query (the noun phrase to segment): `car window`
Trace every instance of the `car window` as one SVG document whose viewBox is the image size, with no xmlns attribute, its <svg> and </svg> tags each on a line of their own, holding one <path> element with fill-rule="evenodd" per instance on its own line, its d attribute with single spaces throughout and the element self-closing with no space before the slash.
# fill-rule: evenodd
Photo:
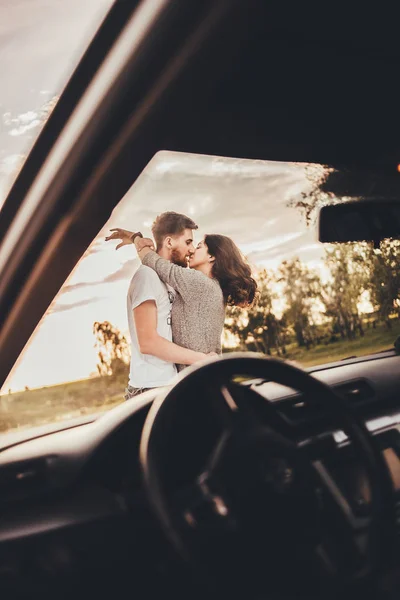
<svg viewBox="0 0 400 600">
<path fill-rule="evenodd" d="M 90 246 L 53 302 L 2 389 L 0 426 L 3 431 L 71 418 L 108 409 L 123 401 L 130 374 L 131 334 L 128 317 L 132 307 L 130 283 L 140 264 L 135 248 L 130 243 L 116 251 L 117 241 L 104 241 L 111 228 L 120 227 L 152 237 L 151 226 L 157 216 L 168 211 L 183 213 L 200 227 L 194 231 L 195 245 L 207 234 L 228 235 L 246 258 L 258 287 L 256 302 L 250 307 L 227 306 L 222 341 L 223 353 L 235 350 L 255 351 L 297 362 L 305 367 L 373 353 L 390 348 L 400 334 L 398 261 L 400 246 L 397 240 L 385 240 L 378 251 L 369 243 L 320 244 L 316 219 L 320 205 L 382 192 L 386 182 L 376 180 L 374 184 L 348 172 L 339 172 L 320 165 L 244 160 L 166 152 L 159 152 L 114 211 L 109 221 Z M 180 292 L 172 296 L 174 310 L 179 310 Z M 182 316 L 182 328 L 187 326 Z"/>
<path fill-rule="evenodd" d="M 62 0 L 18 0 L 11 2 L 0 2 L 0 209 L 12 184 L 23 164 L 26 157 L 57 102 L 60 95 L 73 71 L 114 0 L 70 0 L 66 2 Z"/>
</svg>

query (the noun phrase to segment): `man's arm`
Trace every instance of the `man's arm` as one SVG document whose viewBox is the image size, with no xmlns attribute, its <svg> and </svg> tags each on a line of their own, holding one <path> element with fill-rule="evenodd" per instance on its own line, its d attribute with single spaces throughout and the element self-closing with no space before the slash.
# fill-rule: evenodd
<svg viewBox="0 0 400 600">
<path fill-rule="evenodd" d="M 139 347 L 141 353 L 155 356 L 167 362 L 186 365 L 190 365 L 206 358 L 206 354 L 189 350 L 169 341 L 158 334 L 157 329 L 157 309 L 155 301 L 148 300 L 133 309 L 135 324 Z"/>
</svg>

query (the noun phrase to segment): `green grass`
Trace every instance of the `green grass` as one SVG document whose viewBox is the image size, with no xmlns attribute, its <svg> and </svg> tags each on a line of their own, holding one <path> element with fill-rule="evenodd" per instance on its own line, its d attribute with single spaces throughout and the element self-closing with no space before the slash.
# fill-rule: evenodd
<svg viewBox="0 0 400 600">
<path fill-rule="evenodd" d="M 69 419 L 109 409 L 123 401 L 123 395 L 126 382 L 107 377 L 98 377 L 90 379 L 77 381 L 60 385 L 46 387 L 15 393 L 0 396 L 0 432 L 35 426 Z"/>
<path fill-rule="evenodd" d="M 400 320 L 395 319 L 392 323 L 392 329 L 388 331 L 385 325 L 379 325 L 374 329 L 365 330 L 365 337 L 359 337 L 352 341 L 346 340 L 341 340 L 337 342 L 326 345 L 321 345 L 309 350 L 292 346 L 288 346 L 288 358 L 296 361 L 305 367 L 341 360 L 351 356 L 361 356 L 370 354 L 392 348 L 395 340 L 400 334 Z"/>
<path fill-rule="evenodd" d="M 123 394 L 126 383 L 124 377 L 118 380 L 108 377 L 90 379 L 0 396 L 0 433 L 69 419 L 109 409 L 123 401 Z M 296 361 L 305 367 L 332 362 L 351 356 L 361 356 L 381 351 L 392 347 L 395 340 L 400 334 L 400 320 L 395 319 L 392 323 L 392 330 L 388 331 L 385 326 L 380 325 L 375 329 L 366 329 L 364 337 L 351 341 L 345 340 L 312 348 L 308 351 L 293 344 L 287 346 L 287 358 Z"/>
</svg>

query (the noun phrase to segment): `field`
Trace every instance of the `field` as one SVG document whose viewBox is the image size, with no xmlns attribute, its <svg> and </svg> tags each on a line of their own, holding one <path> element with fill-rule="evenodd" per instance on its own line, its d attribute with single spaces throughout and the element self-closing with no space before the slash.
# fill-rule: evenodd
<svg viewBox="0 0 400 600">
<path fill-rule="evenodd" d="M 0 396 L 0 432 L 4 432 L 68 419 L 108 409 L 123 401 L 123 394 L 126 383 L 123 379 L 116 380 L 110 377 L 96 377 L 90 379 L 15 393 L 7 394 Z M 287 347 L 289 359 L 296 361 L 305 367 L 343 359 L 355 355 L 359 356 L 381 351 L 393 347 L 394 340 L 400 335 L 400 320 L 394 320 L 392 330 L 388 331 L 383 325 L 367 330 L 364 337 L 351 341 L 340 341 L 326 345 L 320 345 L 309 350 L 301 349 L 293 345 Z"/>
<path fill-rule="evenodd" d="M 84 415 L 109 409 L 123 401 L 123 395 L 126 382 L 115 380 L 109 377 L 94 377 L 94 378 L 68 383 L 4 395 L 0 397 L 0 432 L 65 420 Z"/>
<path fill-rule="evenodd" d="M 345 340 L 330 344 L 317 346 L 308 351 L 297 347 L 291 346 L 287 348 L 290 359 L 298 361 L 302 366 L 307 367 L 325 363 L 344 359 L 351 356 L 361 356 L 378 352 L 392 348 L 395 340 L 400 334 L 400 320 L 397 319 L 392 321 L 392 329 L 388 330 L 385 325 L 379 325 L 374 329 L 365 330 L 365 337 L 359 337 L 352 341 Z"/>
</svg>

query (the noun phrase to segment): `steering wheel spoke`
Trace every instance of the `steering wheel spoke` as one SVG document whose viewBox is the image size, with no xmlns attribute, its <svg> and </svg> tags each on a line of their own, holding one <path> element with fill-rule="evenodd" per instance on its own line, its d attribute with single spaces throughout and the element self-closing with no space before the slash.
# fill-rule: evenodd
<svg viewBox="0 0 400 600">
<path fill-rule="evenodd" d="M 294 440 L 296 433 L 296 428 L 274 404 L 262 396 L 252 388 L 236 383 L 229 382 L 221 385 L 220 390 L 221 395 L 225 403 L 225 410 L 220 411 L 226 425 L 236 425 L 239 416 L 241 420 L 245 420 L 248 425 L 260 426 L 262 424 L 269 427 L 290 440 Z"/>
<path fill-rule="evenodd" d="M 335 565 L 336 572 L 354 573 L 360 570 L 365 563 L 368 550 L 368 530 L 371 520 L 371 516 L 366 514 L 362 516 L 355 514 L 349 501 L 341 491 L 336 481 L 321 461 L 314 461 L 313 466 L 317 479 L 317 491 L 320 501 L 326 508 L 320 513 L 326 515 L 323 524 L 325 542 L 318 550 L 319 557 L 328 564 Z"/>
<path fill-rule="evenodd" d="M 359 516 L 355 514 L 349 502 L 340 489 L 335 480 L 321 461 L 314 461 L 312 465 L 317 476 L 319 493 L 325 495 L 325 501 L 328 500 L 331 509 L 333 509 L 347 529 L 353 532 L 365 530 L 368 525 L 370 519 L 366 516 Z"/>
</svg>

